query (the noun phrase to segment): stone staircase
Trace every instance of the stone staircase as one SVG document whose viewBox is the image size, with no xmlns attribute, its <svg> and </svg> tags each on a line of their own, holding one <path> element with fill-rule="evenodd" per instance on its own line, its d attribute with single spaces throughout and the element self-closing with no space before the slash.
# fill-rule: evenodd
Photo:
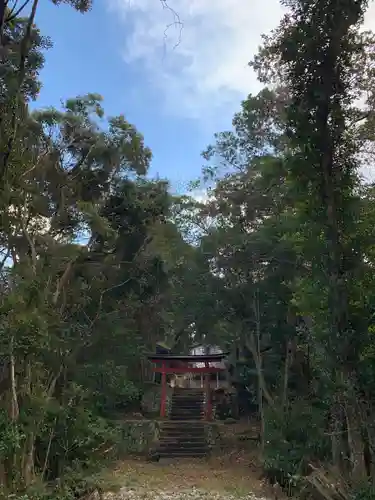
<svg viewBox="0 0 375 500">
<path fill-rule="evenodd" d="M 169 415 L 169 420 L 161 422 L 158 452 L 160 457 L 205 457 L 208 453 L 208 448 L 206 436 L 206 428 L 204 420 L 204 392 L 200 389 L 184 389 L 176 388 L 173 393 Z"/>
<path fill-rule="evenodd" d="M 203 420 L 204 416 L 204 393 L 202 389 L 187 389 L 175 388 L 172 397 L 172 401 L 169 415 L 169 419 L 177 421 L 198 420 Z"/>
</svg>

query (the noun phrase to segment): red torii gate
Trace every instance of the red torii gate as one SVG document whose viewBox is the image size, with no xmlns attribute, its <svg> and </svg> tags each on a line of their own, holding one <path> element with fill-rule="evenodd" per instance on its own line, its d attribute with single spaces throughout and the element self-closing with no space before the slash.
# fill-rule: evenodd
<svg viewBox="0 0 375 500">
<path fill-rule="evenodd" d="M 229 353 L 221 353 L 219 354 L 193 355 L 153 354 L 147 356 L 150 361 L 155 364 L 153 371 L 161 374 L 161 395 L 160 414 L 161 418 L 165 418 L 166 407 L 167 385 L 166 374 L 173 374 L 199 373 L 205 375 L 205 386 L 206 403 L 205 414 L 206 420 L 211 420 L 212 416 L 212 404 L 210 392 L 210 380 L 209 375 L 213 373 L 225 372 L 227 368 L 210 366 L 210 363 L 215 363 L 222 362 Z M 197 364 L 202 364 L 205 366 L 197 366 Z"/>
</svg>

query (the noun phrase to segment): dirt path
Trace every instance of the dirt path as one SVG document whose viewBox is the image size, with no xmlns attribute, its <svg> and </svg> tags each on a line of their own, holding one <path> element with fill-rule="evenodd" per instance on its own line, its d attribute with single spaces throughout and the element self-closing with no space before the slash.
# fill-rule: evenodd
<svg viewBox="0 0 375 500">
<path fill-rule="evenodd" d="M 198 460 L 162 461 L 158 463 L 150 463 L 143 461 L 130 460 L 122 462 L 114 472 L 114 482 L 120 486 L 120 490 L 115 493 L 106 495 L 107 500 L 136 500 L 140 499 L 149 500 L 199 500 L 203 499 L 228 500 L 244 499 L 265 500 L 272 498 L 272 493 L 259 479 L 256 465 L 248 458 L 238 456 L 228 457 L 224 459 Z"/>
</svg>

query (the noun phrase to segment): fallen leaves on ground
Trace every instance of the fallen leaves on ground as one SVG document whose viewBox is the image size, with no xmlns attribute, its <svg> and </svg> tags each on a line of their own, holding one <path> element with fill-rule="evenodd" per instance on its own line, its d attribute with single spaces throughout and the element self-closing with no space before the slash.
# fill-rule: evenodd
<svg viewBox="0 0 375 500">
<path fill-rule="evenodd" d="M 128 460 L 121 462 L 113 473 L 115 477 L 115 481 L 120 487 L 119 491 L 106 496 L 106 498 L 116 500 L 150 499 L 155 500 L 198 500 L 206 498 L 217 500 L 223 499 L 228 500 L 240 499 L 263 500 L 270 497 L 270 492 L 259 478 L 255 462 L 249 456 L 236 455 L 219 458 L 214 458 L 207 460 L 192 459 L 170 460 L 162 460 L 158 463 L 151 463 L 141 460 Z"/>
</svg>

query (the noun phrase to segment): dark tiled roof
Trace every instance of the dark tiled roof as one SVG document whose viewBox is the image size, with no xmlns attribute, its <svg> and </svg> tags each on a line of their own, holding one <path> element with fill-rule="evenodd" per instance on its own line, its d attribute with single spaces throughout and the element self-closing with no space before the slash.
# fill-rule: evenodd
<svg viewBox="0 0 375 500">
<path fill-rule="evenodd" d="M 161 354 L 150 354 L 146 357 L 151 361 L 168 360 L 174 361 L 172 360 L 181 361 L 193 362 L 216 361 L 220 361 L 227 357 L 229 353 L 225 351 L 225 353 L 214 354 L 200 355 L 183 355 Z"/>
</svg>

